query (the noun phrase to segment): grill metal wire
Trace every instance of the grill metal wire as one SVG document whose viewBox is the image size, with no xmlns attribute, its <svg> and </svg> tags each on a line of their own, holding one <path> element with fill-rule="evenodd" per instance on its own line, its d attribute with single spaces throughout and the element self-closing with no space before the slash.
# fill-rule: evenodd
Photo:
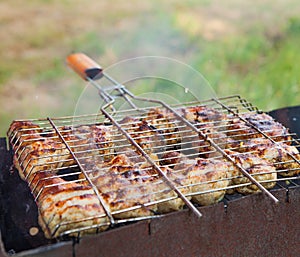
<svg viewBox="0 0 300 257">
<path fill-rule="evenodd" d="M 262 137 L 275 144 L 279 141 L 299 148 L 299 142 L 294 134 L 287 134 L 279 139 L 270 137 L 267 130 L 262 131 L 251 124 L 243 118 L 243 114 L 249 113 L 260 113 L 260 111 L 250 103 L 238 96 L 232 96 L 199 102 L 192 102 L 171 106 L 175 113 L 168 118 L 148 115 L 154 107 L 162 111 L 169 112 L 168 108 L 158 103 L 151 103 L 149 107 L 139 108 L 107 112 L 109 105 L 103 108 L 103 114 L 87 115 L 72 117 L 53 118 L 29 120 L 37 127 L 18 130 L 11 129 L 8 133 L 11 145 L 15 153 L 15 163 L 23 173 L 23 177 L 28 183 L 37 203 L 41 206 L 41 196 L 52 188 L 73 186 L 75 184 L 89 186 L 103 208 L 103 212 L 71 220 L 62 219 L 56 224 L 50 224 L 57 221 L 54 216 L 45 223 L 51 238 L 88 233 L 96 233 L 116 224 L 121 224 L 139 220 L 159 217 L 166 212 L 175 211 L 177 205 L 190 207 L 196 215 L 201 216 L 200 212 L 190 200 L 193 196 L 206 196 L 225 191 L 229 193 L 233 189 L 250 186 L 254 183 L 272 199 L 278 201 L 265 187 L 266 183 L 277 182 L 293 183 L 300 176 L 285 177 L 279 176 L 275 179 L 256 180 L 256 173 L 250 174 L 235 161 L 235 156 L 244 153 L 226 152 L 224 149 L 230 134 L 231 142 L 237 143 L 242 147 L 244 142 L 249 138 Z M 172 160 L 172 151 L 183 155 L 191 162 L 200 156 L 210 160 L 233 162 L 242 173 L 234 177 L 227 176 L 217 179 L 212 178 L 193 184 L 186 184 L 178 183 L 176 179 L 184 173 L 184 169 L 178 169 L 172 173 L 166 171 L 173 167 Z M 226 115 L 226 119 L 190 124 L 181 117 L 180 109 L 203 105 Z M 111 168 L 104 163 L 121 154 L 128 156 L 128 160 L 135 164 L 128 167 L 124 164 L 120 173 L 132 182 L 123 185 L 118 183 L 117 188 L 104 186 L 99 188 L 98 183 L 106 179 L 113 183 L 109 177 L 112 173 Z M 32 156 L 28 145 L 45 141 L 51 142 L 51 146 L 40 155 Z M 240 134 L 236 137 L 231 136 L 240 132 L 230 126 L 231 121 L 237 118 L 248 127 L 254 128 L 247 134 Z M 107 205 L 105 198 L 107 194 L 117 196 L 119 205 L 114 211 Z M 97 138 L 97 131 L 91 137 L 91 127 L 96 125 L 102 129 L 107 129 L 106 138 Z M 287 163 L 295 163 L 295 170 L 300 170 L 300 164 L 298 159 L 291 155 Z M 245 176 L 249 179 L 237 185 L 229 183 L 234 179 Z M 36 174 L 50 172 L 50 176 L 36 179 Z M 146 120 L 145 129 L 139 132 L 142 120 Z M 276 170 L 277 174 L 288 171 L 282 168 Z M 274 163 L 282 167 L 283 163 Z M 230 150 L 236 150 L 232 145 Z M 70 202 L 69 206 L 77 204 Z M 199 191 L 191 190 L 196 187 Z"/>
</svg>

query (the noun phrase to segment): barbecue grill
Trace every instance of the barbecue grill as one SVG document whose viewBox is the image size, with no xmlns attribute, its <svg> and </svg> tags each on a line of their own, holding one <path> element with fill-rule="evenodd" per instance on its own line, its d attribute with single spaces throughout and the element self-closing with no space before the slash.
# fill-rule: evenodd
<svg viewBox="0 0 300 257">
<path fill-rule="evenodd" d="M 299 175 L 300 170 L 298 128 L 293 124 L 293 133 L 238 95 L 170 105 L 158 100 L 137 97 L 103 71 L 100 66 L 83 54 L 73 54 L 68 57 L 68 63 L 78 74 L 97 88 L 104 102 L 99 113 L 68 117 L 13 121 L 8 133 L 8 143 L 11 150 L 6 150 L 6 139 L 1 140 L 2 171 L 1 176 L 1 216 L 2 252 L 19 256 L 133 256 L 219 256 L 224 255 L 244 256 L 256 254 L 263 256 L 297 255 L 299 248 L 299 226 L 295 220 L 299 213 Z M 277 158 L 271 166 L 269 161 L 248 165 L 242 158 L 255 154 L 254 145 L 246 146 L 249 140 L 268 142 L 268 148 L 274 148 L 286 159 Z M 298 118 L 296 112 L 282 118 L 283 113 L 292 108 L 269 113 L 288 126 Z M 117 110 L 116 99 L 123 99 L 129 107 Z M 112 85 L 106 88 L 98 86 L 97 79 L 109 81 Z M 64 199 L 66 192 L 77 192 L 67 204 Z M 60 214 L 59 206 L 66 204 L 68 212 Z M 220 171 L 225 167 L 230 167 L 234 172 L 225 174 Z M 209 171 L 199 173 L 199 165 Z M 262 174 L 260 167 L 268 167 Z"/>
</svg>

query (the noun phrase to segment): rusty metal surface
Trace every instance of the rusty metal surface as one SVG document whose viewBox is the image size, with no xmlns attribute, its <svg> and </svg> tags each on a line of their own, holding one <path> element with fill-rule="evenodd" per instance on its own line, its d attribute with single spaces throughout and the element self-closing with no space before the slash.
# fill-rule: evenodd
<svg viewBox="0 0 300 257">
<path fill-rule="evenodd" d="M 270 201 L 262 194 L 252 195 L 230 202 L 225 210 L 223 202 L 213 206 L 201 207 L 202 218 L 198 219 L 187 210 L 177 213 L 170 214 L 163 218 L 151 221 L 149 225 L 145 222 L 139 224 L 118 229 L 92 237 L 82 239 L 75 249 L 78 256 L 125 256 L 137 256 L 141 257 L 160 256 L 271 256 L 297 256 L 300 250 L 299 234 L 300 228 L 297 218 L 300 214 L 300 194 L 299 189 L 289 191 L 289 202 L 286 202 L 286 189 L 281 189 L 273 193 L 280 199 L 280 204 L 276 204 Z"/>
<path fill-rule="evenodd" d="M 77 256 L 75 255 L 72 242 L 68 242 L 63 242 L 52 245 L 33 249 L 33 250 L 24 251 L 12 256 L 19 257 L 73 257 Z M 86 256 L 88 255 L 83 255 Z"/>
<path fill-rule="evenodd" d="M 37 207 L 32 197 L 29 189 L 27 183 L 20 179 L 17 172 L 11 169 L 12 161 L 12 153 L 7 150 L 5 138 L 0 138 L 0 196 L 0 226 L 2 237 L 2 241 L 5 246 L 6 250 L 12 254 L 21 251 L 38 247 L 47 244 L 49 240 L 45 239 L 42 231 L 33 236 L 31 236 L 29 232 L 31 227 L 39 227 L 38 222 L 38 216 Z"/>
</svg>

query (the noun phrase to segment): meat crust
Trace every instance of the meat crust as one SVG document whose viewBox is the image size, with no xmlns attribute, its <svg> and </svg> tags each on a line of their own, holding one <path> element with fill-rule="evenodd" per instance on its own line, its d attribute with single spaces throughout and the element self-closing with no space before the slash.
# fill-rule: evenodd
<svg viewBox="0 0 300 257">
<path fill-rule="evenodd" d="M 300 156 L 299 152 L 295 146 L 289 145 L 283 142 L 279 142 L 275 143 L 267 139 L 263 138 L 255 138 L 242 141 L 235 141 L 230 144 L 231 149 L 234 149 L 234 151 L 242 152 L 242 153 L 246 152 L 253 153 L 261 158 L 269 161 L 273 163 L 276 169 L 280 175 L 285 176 L 294 176 L 300 174 L 300 166 L 298 162 L 300 162 Z"/>
<path fill-rule="evenodd" d="M 233 158 L 235 162 L 245 169 L 255 180 L 262 184 L 265 188 L 270 189 L 274 187 L 276 183 L 277 175 L 276 170 L 274 166 L 270 161 L 263 159 L 256 155 L 252 153 L 240 153 L 228 150 L 224 151 Z M 231 184 L 238 185 L 251 182 L 247 177 L 246 178 L 243 174 L 233 163 L 228 163 L 229 168 L 229 172 L 231 179 Z M 249 185 L 236 187 L 236 191 L 243 194 L 248 194 L 258 192 L 261 190 L 254 184 Z M 265 182 L 269 180 L 271 182 Z"/>
<path fill-rule="evenodd" d="M 264 133 L 268 136 L 274 138 L 272 139 L 279 142 L 283 141 L 290 142 L 291 138 L 290 134 L 287 128 L 286 128 L 281 124 L 275 121 L 272 117 L 267 114 L 263 113 L 247 113 L 239 115 L 244 119 Z M 244 139 L 263 137 L 262 135 L 249 125 L 245 123 L 245 122 L 238 118 L 233 118 L 230 122 L 229 130 L 227 134 L 235 140 Z"/>
<path fill-rule="evenodd" d="M 61 178 L 46 172 L 40 172 L 35 174 L 34 178 L 31 184 L 37 196 L 37 204 L 39 208 L 39 224 L 43 230 L 47 238 L 51 238 L 59 236 L 61 233 L 80 228 L 83 234 L 95 233 L 97 230 L 102 231 L 107 229 L 108 220 L 100 201 L 91 187 L 87 185 L 73 182 L 66 182 Z M 69 235 L 78 235 L 75 233 L 69 233 Z M 92 228 L 89 226 L 95 226 Z"/>
<path fill-rule="evenodd" d="M 47 130 L 29 121 L 18 121 L 11 123 L 9 136 L 15 152 L 14 163 L 22 179 L 27 181 L 36 199 L 39 210 L 39 223 L 48 239 L 67 233 L 76 236 L 75 229 L 84 234 L 108 229 L 109 220 L 102 205 L 102 200 L 115 219 L 123 219 L 152 216 L 158 213 L 166 213 L 183 209 L 186 204 L 168 184 L 154 166 L 153 161 L 180 192 L 195 204 L 210 205 L 220 202 L 226 193 L 232 193 L 231 186 L 239 193 L 249 194 L 261 191 L 245 177 L 235 165 L 223 157 L 226 153 L 267 189 L 273 188 L 277 179 L 277 174 L 284 176 L 292 176 L 300 174 L 300 165 L 295 159 L 300 160 L 298 149 L 290 143 L 292 139 L 287 129 L 268 115 L 255 113 L 240 114 L 242 118 L 248 121 L 251 125 L 247 124 L 240 119 L 226 114 L 219 110 L 205 106 L 197 106 L 175 109 L 179 114 L 200 130 L 195 132 L 171 112 L 165 109 L 152 108 L 140 118 L 126 117 L 120 121 L 121 125 L 144 151 L 135 148 L 118 129 L 104 124 L 82 125 L 71 127 L 63 126 L 59 127 L 60 132 L 83 168 L 75 181 L 67 181 L 57 174 L 59 170 L 77 164 L 67 148 L 53 129 Z M 253 125 L 277 142 L 276 145 L 252 128 Z M 208 137 L 226 152 L 217 151 L 209 142 Z"/>
</svg>

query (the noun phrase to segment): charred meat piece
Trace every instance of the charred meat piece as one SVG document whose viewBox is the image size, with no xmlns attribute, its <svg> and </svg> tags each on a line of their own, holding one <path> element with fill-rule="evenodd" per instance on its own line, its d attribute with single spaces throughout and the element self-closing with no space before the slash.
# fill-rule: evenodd
<svg viewBox="0 0 300 257">
<path fill-rule="evenodd" d="M 226 148 L 229 139 L 227 135 L 221 131 L 219 131 L 214 127 L 210 124 L 196 124 L 196 126 L 201 132 L 204 136 L 200 135 L 198 135 L 198 140 L 194 140 L 192 143 L 193 148 L 196 148 L 199 153 L 199 157 L 206 158 L 211 158 L 220 156 L 220 154 L 210 143 L 205 139 L 209 138 L 222 149 Z"/>
<path fill-rule="evenodd" d="M 182 112 L 183 117 L 187 119 L 188 121 L 198 123 L 207 123 L 212 122 L 215 124 L 222 122 L 225 124 L 227 119 L 227 115 L 213 108 L 206 106 L 197 106 L 193 107 L 188 107 L 180 109 L 181 114 Z"/>
<path fill-rule="evenodd" d="M 208 137 L 222 148 L 225 148 L 227 143 L 228 137 L 224 132 L 226 128 L 228 121 L 227 115 L 213 108 L 205 106 L 198 106 L 194 107 L 181 108 L 181 112 L 184 118 L 185 118 L 197 127 L 201 134 L 199 134 L 193 131 L 187 131 L 184 136 L 184 141 L 186 148 L 190 149 L 189 152 L 199 152 L 199 157 L 206 158 L 219 156 L 219 154 L 214 147 L 213 148 L 207 140 Z"/>
<path fill-rule="evenodd" d="M 160 164 L 164 166 L 167 166 L 173 168 L 176 164 L 186 162 L 189 160 L 187 156 L 182 153 L 178 151 L 166 151 L 162 156 L 161 161 L 160 159 Z"/>
<path fill-rule="evenodd" d="M 98 189 L 109 206 L 115 218 L 130 218 L 153 215 L 157 212 L 164 213 L 181 209 L 183 208 L 184 203 L 177 195 L 164 181 L 159 175 L 159 174 L 151 165 L 147 164 L 143 156 L 138 157 L 133 153 L 129 151 L 127 154 L 119 154 L 108 163 L 103 163 L 100 165 L 94 167 L 91 172 L 87 172 L 93 183 Z M 170 169 L 166 167 L 161 167 L 162 171 L 169 174 Z M 135 162 L 138 158 L 140 162 Z"/>
<path fill-rule="evenodd" d="M 18 171 L 20 176 L 23 180 L 36 172 L 41 170 L 45 170 L 54 169 L 60 166 L 62 161 L 69 156 L 69 153 L 64 145 L 58 142 L 57 138 L 43 137 L 42 134 L 43 129 L 39 126 L 28 121 L 14 121 L 10 127 L 9 133 L 11 137 L 11 141 L 14 152 L 14 156 L 13 160 L 14 164 Z"/>
<path fill-rule="evenodd" d="M 21 146 L 25 146 L 31 143 L 33 139 L 34 140 L 41 138 L 40 132 L 42 132 L 42 130 L 39 126 L 35 124 L 30 121 L 14 121 L 10 126 L 9 130 L 9 134 L 11 141 L 12 146 L 13 144 L 14 150 L 15 150 L 19 148 Z"/>
<path fill-rule="evenodd" d="M 179 121 L 176 119 L 174 114 L 166 109 L 153 108 L 151 109 L 150 109 L 145 120 L 150 124 L 160 131 L 164 137 L 166 146 L 167 145 L 172 145 L 180 143 L 182 138 L 181 131 L 184 129 L 179 126 Z"/>
<path fill-rule="evenodd" d="M 147 216 L 154 215 L 157 208 L 155 204 L 151 204 L 148 206 L 147 204 L 151 203 L 152 184 L 146 182 L 151 179 L 151 176 L 143 174 L 137 169 L 130 169 L 129 168 L 121 173 L 116 173 L 109 171 L 106 172 L 110 175 L 106 174 L 100 175 L 92 179 L 93 183 L 95 184 L 108 206 L 109 206 L 112 213 L 115 218 L 129 218 Z"/>
<path fill-rule="evenodd" d="M 46 238 L 51 238 L 59 236 L 63 233 L 67 233 L 72 236 L 72 232 L 68 233 L 69 230 L 80 228 L 83 234 L 95 233 L 97 229 L 100 231 L 107 229 L 108 220 L 106 216 L 103 208 L 98 198 L 92 188 L 88 185 L 84 183 L 68 182 L 50 173 L 44 172 L 35 173 L 31 186 L 37 197 L 37 204 L 39 208 L 39 223 L 44 232 Z M 94 228 L 90 228 L 90 226 L 94 226 Z"/>
<path fill-rule="evenodd" d="M 14 164 L 18 170 L 21 178 L 23 179 L 28 178 L 36 172 L 41 171 L 50 170 L 54 173 L 56 173 L 58 168 L 70 166 L 76 164 L 66 146 L 55 132 L 50 132 L 44 133 L 42 128 L 30 122 L 14 122 L 11 126 L 11 133 L 15 133 L 16 143 L 14 146 Z M 113 150 L 110 127 L 99 125 L 92 125 L 90 126 L 80 126 L 72 129 L 68 127 L 60 127 L 60 132 L 78 158 L 82 158 L 86 156 L 100 154 L 105 159 L 111 158 Z"/>
<path fill-rule="evenodd" d="M 203 205 L 209 205 L 214 204 L 222 200 L 226 192 L 226 188 L 229 184 L 228 173 L 228 166 L 226 162 L 218 160 L 198 158 L 191 164 L 181 163 L 175 166 L 173 171 L 178 177 L 177 182 L 183 185 L 188 186 L 190 191 L 192 195 L 192 201 L 198 204 Z"/>
<path fill-rule="evenodd" d="M 86 156 L 97 155 L 101 155 L 105 161 L 111 159 L 114 152 L 113 136 L 111 131 L 113 127 L 101 125 L 83 125 L 71 128 L 64 127 L 60 130 L 62 134 L 69 145 L 78 158 L 81 158 Z"/>
<path fill-rule="evenodd" d="M 283 176 L 292 176 L 296 175 L 300 173 L 300 154 L 296 147 L 285 143 L 281 142 L 274 143 L 268 139 L 264 138 L 255 138 L 242 141 L 235 141 L 230 144 L 231 149 L 235 151 L 242 152 L 249 152 L 253 153 L 257 155 L 261 158 L 271 161 L 274 165 L 279 174 Z"/>
<path fill-rule="evenodd" d="M 150 154 L 162 151 L 162 150 L 165 146 L 165 139 L 163 133 L 158 129 L 145 120 L 141 121 L 135 118 L 129 117 L 125 117 L 124 119 L 120 121 L 120 123 L 126 130 L 129 134 L 142 149 L 148 154 Z M 124 140 L 125 136 L 121 136 L 118 140 Z M 122 148 L 118 149 L 121 150 L 125 150 Z"/>
<path fill-rule="evenodd" d="M 256 130 L 250 126 L 254 126 L 267 135 L 267 136 L 272 137 L 273 140 L 280 142 L 282 141 L 289 142 L 291 138 L 290 134 L 287 128 L 286 128 L 281 124 L 277 122 L 270 116 L 264 113 L 246 113 L 239 116 L 244 119 L 252 125 L 250 125 L 239 118 L 234 118 L 231 120 L 229 128 L 227 134 L 236 140 L 243 139 L 263 137 L 263 135 Z"/>
<path fill-rule="evenodd" d="M 35 173 L 40 171 L 51 170 L 52 172 L 56 172 L 56 169 L 63 166 L 65 161 L 69 159 L 70 157 L 69 151 L 67 149 L 64 145 L 55 141 L 51 139 L 46 138 L 42 138 L 32 142 L 24 147 L 19 151 L 15 153 L 14 158 L 14 166 L 18 169 L 20 177 L 24 180 L 30 181 L 30 177 Z"/>
<path fill-rule="evenodd" d="M 276 183 L 277 175 L 276 169 L 272 163 L 268 160 L 264 159 L 257 155 L 252 153 L 240 153 L 229 150 L 224 151 L 233 158 L 235 162 L 245 169 L 250 175 L 252 175 L 255 180 L 262 184 L 265 188 L 270 189 L 274 187 Z M 247 177 L 246 178 L 236 165 L 228 162 L 229 170 L 230 177 L 233 185 L 238 185 L 251 182 Z M 248 194 L 258 192 L 261 190 L 255 185 L 251 184 L 246 186 L 240 186 L 236 188 L 236 191 L 243 194 Z"/>
<path fill-rule="evenodd" d="M 155 204 L 150 204 L 148 207 L 147 204 L 151 203 L 153 190 L 150 182 L 153 180 L 152 170 L 147 168 L 139 168 L 144 164 L 145 160 L 142 156 L 139 163 L 134 162 L 138 157 L 134 156 L 134 160 L 125 154 L 120 154 L 116 156 L 109 162 L 96 163 L 90 164 L 87 174 L 90 178 L 92 182 L 96 187 L 109 207 L 112 213 L 115 218 L 129 218 L 153 215 L 157 208 Z"/>
</svg>

